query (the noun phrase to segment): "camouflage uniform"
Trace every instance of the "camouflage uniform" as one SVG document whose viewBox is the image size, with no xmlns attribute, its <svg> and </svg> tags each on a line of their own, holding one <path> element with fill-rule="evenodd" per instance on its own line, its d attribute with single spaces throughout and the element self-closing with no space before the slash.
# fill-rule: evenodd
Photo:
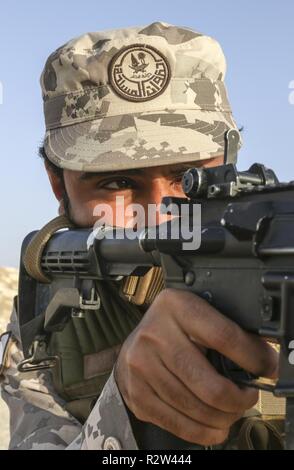
<svg viewBox="0 0 294 470">
<path fill-rule="evenodd" d="M 61 47 L 48 58 L 41 79 L 46 124 L 45 149 L 49 159 L 59 167 L 77 171 L 100 172 L 188 162 L 224 155 L 224 134 L 228 129 L 237 127 L 233 119 L 224 83 L 226 63 L 221 47 L 214 39 L 189 29 L 157 22 L 147 26 L 102 32 L 89 33 L 70 41 Z M 13 334 L 2 376 L 2 395 L 11 410 L 11 449 L 138 449 L 126 411 L 112 373 L 84 426 L 64 410 L 64 402 L 53 389 L 50 370 L 21 374 L 15 368 L 22 358 L 16 314 L 14 310 L 9 328 Z"/>
<path fill-rule="evenodd" d="M 65 410 L 65 403 L 53 388 L 52 379 L 50 370 L 22 374 L 18 372 L 17 365 L 23 358 L 19 340 L 19 333 L 16 312 L 14 308 L 8 329 L 12 332 L 12 338 L 9 343 L 7 356 L 0 379 L 2 391 L 2 397 L 6 402 L 10 410 L 10 420 L 11 434 L 10 449 L 35 450 L 60 450 L 64 449 L 73 450 L 137 450 L 138 446 L 130 422 L 129 417 L 112 373 L 84 425 Z M 268 420 L 285 414 L 285 400 L 273 397 L 271 393 L 261 392 L 259 402 L 254 410 L 250 410 L 248 414 L 253 416 L 264 415 Z M 232 429 L 228 440 L 222 445 L 216 446 L 217 449 L 232 450 L 238 450 L 237 433 Z M 244 422 L 242 435 L 248 434 Z M 243 425 L 236 423 L 238 430 Z M 275 432 L 276 440 L 280 439 Z"/>
<path fill-rule="evenodd" d="M 67 449 L 76 450 L 97 449 L 137 449 L 137 445 L 131 428 L 126 410 L 112 374 L 106 384 L 89 417 L 84 426 L 72 416 L 63 409 L 64 402 L 58 395 L 52 385 L 51 370 L 25 373 L 19 373 L 16 366 L 23 358 L 19 340 L 19 333 L 16 312 L 14 308 L 8 330 L 12 332 L 13 337 L 8 347 L 8 356 L 6 360 L 4 372 L 0 379 L 2 390 L 2 397 L 6 402 L 10 410 L 11 438 L 9 449 L 37 450 L 42 449 L 50 450 Z"/>
</svg>

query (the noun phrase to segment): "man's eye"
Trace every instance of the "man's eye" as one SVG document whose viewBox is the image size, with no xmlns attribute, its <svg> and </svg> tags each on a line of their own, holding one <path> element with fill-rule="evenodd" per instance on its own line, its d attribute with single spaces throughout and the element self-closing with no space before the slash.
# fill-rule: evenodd
<svg viewBox="0 0 294 470">
<path fill-rule="evenodd" d="M 111 190 L 117 190 L 115 191 L 121 190 L 134 189 L 135 185 L 131 180 L 120 178 L 122 179 L 111 180 L 103 182 L 99 185 L 99 187 L 104 189 Z"/>
<path fill-rule="evenodd" d="M 182 174 L 176 175 L 173 179 L 172 184 L 177 185 L 181 185 L 183 176 L 184 174 L 184 172 L 180 173 Z"/>
</svg>

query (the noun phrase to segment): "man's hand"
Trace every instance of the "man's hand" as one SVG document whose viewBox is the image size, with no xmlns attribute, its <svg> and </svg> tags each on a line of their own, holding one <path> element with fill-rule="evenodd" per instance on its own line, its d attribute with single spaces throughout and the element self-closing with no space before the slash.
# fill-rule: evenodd
<svg viewBox="0 0 294 470">
<path fill-rule="evenodd" d="M 244 369 L 256 375 L 270 378 L 275 377 L 278 365 L 277 354 L 267 343 L 255 335 L 244 332 L 239 326 L 220 313 L 204 300 L 191 293 L 174 289 L 165 289 L 157 297 L 138 326 L 127 339 L 122 348 L 116 364 L 115 375 L 119 389 L 128 407 L 138 419 L 152 423 L 187 441 L 203 445 L 213 445 L 221 443 L 227 438 L 230 426 L 241 417 L 245 411 L 253 406 L 258 399 L 258 392 L 251 388 L 241 388 L 228 379 L 219 374 L 204 356 L 207 349 L 213 349 L 227 357 Z"/>
</svg>

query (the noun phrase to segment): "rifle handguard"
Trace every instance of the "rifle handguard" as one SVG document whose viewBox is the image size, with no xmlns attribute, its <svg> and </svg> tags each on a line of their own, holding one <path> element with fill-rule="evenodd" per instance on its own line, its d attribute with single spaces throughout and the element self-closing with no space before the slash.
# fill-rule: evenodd
<svg viewBox="0 0 294 470">
<path fill-rule="evenodd" d="M 44 274 L 41 268 L 41 260 L 43 251 L 45 246 L 55 232 L 61 229 L 69 228 L 73 228 L 74 225 L 64 214 L 53 219 L 40 229 L 32 239 L 27 248 L 24 255 L 23 263 L 28 274 L 39 282 L 44 283 L 51 283 L 50 279 Z"/>
</svg>

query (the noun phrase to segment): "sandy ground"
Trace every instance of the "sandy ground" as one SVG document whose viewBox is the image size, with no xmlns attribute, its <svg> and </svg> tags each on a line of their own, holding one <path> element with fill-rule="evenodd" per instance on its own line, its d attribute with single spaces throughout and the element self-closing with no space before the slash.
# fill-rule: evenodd
<svg viewBox="0 0 294 470">
<path fill-rule="evenodd" d="M 12 268 L 0 268 L 0 334 L 6 330 L 6 326 L 11 312 L 12 306 L 12 300 L 17 291 L 18 273 L 16 269 Z M 8 409 L 6 405 L 0 397 L 0 450 L 4 450 L 8 448 L 9 434 L 9 418 Z"/>
</svg>

